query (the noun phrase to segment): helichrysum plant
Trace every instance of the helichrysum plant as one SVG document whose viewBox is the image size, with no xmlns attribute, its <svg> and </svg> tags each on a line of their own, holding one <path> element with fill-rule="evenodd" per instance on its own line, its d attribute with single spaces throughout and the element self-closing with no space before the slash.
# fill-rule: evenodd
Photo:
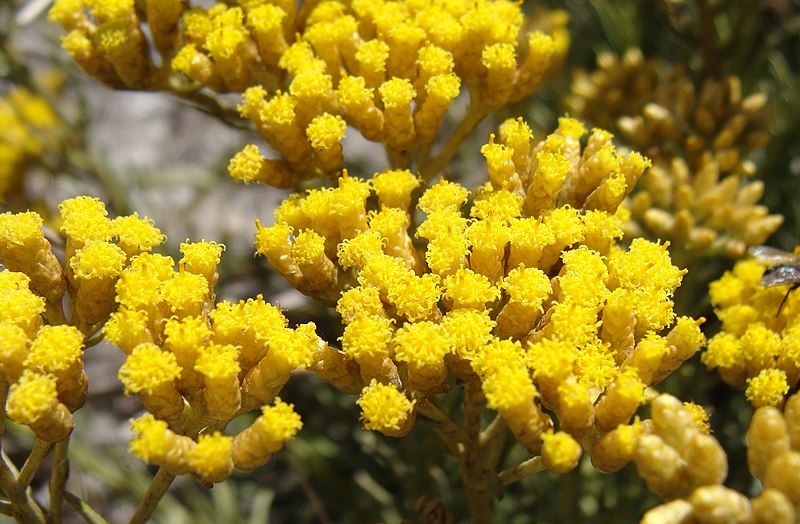
<svg viewBox="0 0 800 524">
<path fill-rule="evenodd" d="M 87 351 L 119 351 L 124 357 L 116 373 L 125 394 L 137 397 L 141 410 L 130 422 L 129 453 L 154 467 L 155 475 L 129 522 L 146 522 L 177 476 L 188 475 L 205 488 L 264 465 L 302 430 L 303 423 L 283 388 L 298 370 L 353 398 L 363 428 L 398 440 L 426 426 L 439 440 L 438 451 L 457 465 L 465 510 L 444 505 L 441 521 L 493 522 L 495 505 L 509 485 L 542 472 L 563 476 L 583 466 L 607 473 L 633 469 L 648 491 L 664 501 L 642 517 L 648 523 L 795 522 L 799 465 L 798 395 L 788 396 L 800 378 L 796 321 L 800 300 L 781 287 L 763 287 L 764 263 L 745 259 L 711 285 L 708 295 L 722 329 L 706 341 L 706 318 L 681 314 L 674 297 L 692 260 L 722 254 L 735 258 L 766 239 L 783 220 L 758 204 L 764 185 L 741 180 L 756 173 L 748 154 L 768 142 L 769 103 L 760 92 L 744 97 L 738 78 L 708 79 L 698 91 L 678 67 L 665 71 L 633 49 L 621 59 L 601 54 L 598 72 L 576 75 L 566 105 L 596 129 L 567 114 L 548 130 L 535 132 L 523 116 L 488 126 L 474 149 L 468 139 L 490 113 L 524 100 L 557 75 L 565 62 L 570 40 L 564 11 L 542 11 L 530 18 L 520 2 L 409 0 L 187 2 L 180 0 L 54 0 L 47 18 L 63 27 L 62 47 L 87 74 L 110 88 L 169 92 L 227 121 L 252 128 L 262 140 L 245 145 L 228 160 L 227 173 L 237 182 L 294 190 L 275 210 L 270 224 L 255 220 L 253 249 L 295 289 L 321 305 L 340 330 L 320 329 L 314 322 L 290 323 L 281 307 L 259 294 L 237 301 L 217 299 L 224 245 L 204 240 L 180 243 L 180 257 L 166 256 L 165 237 L 151 219 L 134 214 L 111 217 L 101 200 L 82 195 L 61 201 L 58 218 L 23 210 L 0 213 L 0 389 L 3 419 L 28 428 L 36 438 L 21 469 L 4 455 L 0 465 L 1 512 L 24 522 L 62 522 L 66 503 L 91 523 L 103 520 L 66 488 L 69 441 L 89 386 L 83 362 Z M 748 469 L 764 490 L 750 495 L 724 486 L 730 464 L 702 406 L 660 391 L 660 384 L 701 350 L 700 360 L 757 407 L 747 433 Z M 59 117 L 21 91 L 7 97 L 22 116 L 7 116 L 17 134 L 0 142 L 11 157 L 9 173 L 43 146 L 37 141 Z M 345 137 L 358 135 L 386 159 L 386 168 L 370 174 L 349 165 Z M 34 496 L 30 484 L 52 455 L 48 500 Z M 455 156 L 480 158 L 481 168 L 458 170 L 449 163 Z"/>
</svg>

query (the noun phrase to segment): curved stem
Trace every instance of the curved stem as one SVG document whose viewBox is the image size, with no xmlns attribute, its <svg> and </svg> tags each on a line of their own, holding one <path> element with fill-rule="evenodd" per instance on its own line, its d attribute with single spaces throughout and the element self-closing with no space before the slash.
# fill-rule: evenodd
<svg viewBox="0 0 800 524">
<path fill-rule="evenodd" d="M 424 399 L 417 403 L 417 412 L 422 416 L 431 421 L 435 426 L 440 438 L 454 456 L 459 456 L 459 445 L 463 443 L 465 439 L 465 435 L 462 429 L 453 423 L 451 419 L 428 399 Z"/>
<path fill-rule="evenodd" d="M 30 491 L 20 486 L 17 482 L 9 466 L 5 461 L 5 456 L 4 460 L 0 462 L 0 489 L 9 499 L 13 507 L 13 514 L 14 518 L 21 522 L 30 523 L 45 523 L 45 517 L 42 511 L 33 499 Z"/>
<path fill-rule="evenodd" d="M 44 460 L 51 449 L 52 443 L 37 438 L 32 449 L 17 478 L 17 482 L 22 489 L 27 488 Z"/>
<path fill-rule="evenodd" d="M 48 523 L 55 524 L 60 524 L 63 519 L 63 505 L 65 488 L 68 475 L 68 454 L 69 438 L 55 444 L 53 463 L 49 486 L 50 501 L 49 506 Z"/>
<path fill-rule="evenodd" d="M 498 477 L 502 486 L 505 486 L 529 476 L 545 470 L 541 457 L 537 456 L 527 460 L 511 468 L 505 470 L 499 473 Z"/>
<path fill-rule="evenodd" d="M 129 521 L 129 524 L 143 524 L 147 522 L 161 499 L 168 489 L 175 477 L 176 476 L 168 472 L 162 466 L 153 478 L 146 493 L 140 502 L 134 514 Z"/>
<path fill-rule="evenodd" d="M 463 143 L 488 113 L 484 105 L 474 98 L 473 98 L 466 114 L 447 141 L 440 152 L 426 165 L 420 165 L 420 175 L 426 185 L 429 184 L 433 177 L 442 171 L 448 163 L 461 147 Z"/>
</svg>

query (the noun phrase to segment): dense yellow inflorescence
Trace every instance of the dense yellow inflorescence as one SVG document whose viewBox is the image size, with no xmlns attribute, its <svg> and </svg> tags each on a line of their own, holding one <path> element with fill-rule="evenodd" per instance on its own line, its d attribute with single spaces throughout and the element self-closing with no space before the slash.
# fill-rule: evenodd
<svg viewBox="0 0 800 524">
<path fill-rule="evenodd" d="M 340 342 L 344 359 L 338 380 L 350 370 L 366 385 L 359 400 L 365 427 L 395 436 L 405 434 L 419 417 L 432 417 L 430 400 L 452 388 L 452 377 L 482 389 L 486 406 L 498 412 L 518 441 L 535 454 L 542 453 L 545 466 L 561 474 L 577 465 L 583 449 L 594 454 L 593 441 L 612 471 L 633 458 L 641 423 L 629 423 L 645 400 L 645 389 L 666 377 L 705 343 L 698 321 L 673 314 L 672 294 L 685 272 L 672 265 L 665 246 L 639 239 L 625 249 L 615 243 L 623 235 L 617 209 L 649 162 L 636 153 L 617 154 L 609 134 L 595 129 L 582 149 L 579 141 L 587 133 L 579 122 L 565 117 L 556 132 L 537 143 L 523 120 L 506 121 L 483 149 L 491 181 L 472 192 L 457 183 L 441 180 L 422 193 L 417 204 L 426 217 L 416 226 L 410 196 L 421 181 L 408 171 L 377 173 L 370 182 L 344 176 L 336 188 L 311 191 L 285 200 L 275 213 L 275 225 L 258 227 L 255 248 L 298 289 L 319 300 L 334 302 L 346 328 Z M 312 251 L 304 239 L 310 235 L 316 240 Z"/>
<path fill-rule="evenodd" d="M 165 239 L 149 219 L 134 215 L 109 219 L 104 205 L 98 199 L 79 197 L 61 202 L 62 231 L 66 236 L 66 263 L 63 268 L 43 234 L 41 217 L 34 212 L 0 214 L 0 259 L 8 270 L 0 272 L 0 367 L 3 381 L 10 385 L 6 412 L 13 421 L 29 426 L 40 439 L 50 442 L 66 440 L 72 430 L 74 412 L 84 404 L 88 381 L 82 365 L 85 340 L 99 330 L 107 341 L 117 345 L 127 356 L 117 373 L 127 394 L 137 394 L 148 413 L 132 423 L 131 453 L 174 474 L 193 473 L 208 484 L 226 479 L 234 469 L 249 470 L 267 462 L 302 426 L 299 416 L 276 396 L 293 371 L 338 354 L 317 337 L 313 323 L 290 329 L 282 312 L 259 297 L 238 303 L 216 302 L 214 288 L 223 245 L 212 242 L 184 242 L 179 246 L 183 256 L 177 263 L 170 257 L 150 252 Z M 220 434 L 232 418 L 261 408 L 261 416 L 235 437 Z"/>
<path fill-rule="evenodd" d="M 569 43 L 565 16 L 552 16 L 549 35 L 533 29 L 519 4 L 506 0 L 483 0 L 472 3 L 398 1 L 308 2 L 300 4 L 257 1 L 195 5 L 185 2 L 148 0 L 138 7 L 130 0 L 56 0 L 48 16 L 69 32 L 62 40 L 63 47 L 88 74 L 111 87 L 193 93 L 205 87 L 219 93 L 241 92 L 240 115 L 250 121 L 280 158 L 266 158 L 251 144 L 230 160 L 229 173 L 237 180 L 289 187 L 306 178 L 337 175 L 343 166 L 342 146 L 345 124 L 356 128 L 365 138 L 384 143 L 395 166 L 405 168 L 411 155 L 435 140 L 451 102 L 464 92 L 470 99 L 470 116 L 464 122 L 471 127 L 492 110 L 530 95 L 563 62 Z"/>
<path fill-rule="evenodd" d="M 709 294 L 716 313 L 722 323 L 720 332 L 710 339 L 707 350 L 702 354 L 702 360 L 708 369 L 716 369 L 724 381 L 734 387 L 744 389 L 748 401 L 755 407 L 768 406 L 777 407 L 781 405 L 787 392 L 800 381 L 800 303 L 794 292 L 790 291 L 791 282 L 766 288 L 759 283 L 767 267 L 776 261 L 749 258 L 739 262 L 719 279 L 710 284 Z M 792 258 L 791 253 L 786 253 L 785 257 Z"/>
</svg>

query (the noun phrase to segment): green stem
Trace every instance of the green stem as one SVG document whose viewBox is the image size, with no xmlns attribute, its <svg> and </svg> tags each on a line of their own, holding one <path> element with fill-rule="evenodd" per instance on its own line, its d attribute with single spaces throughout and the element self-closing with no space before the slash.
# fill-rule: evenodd
<svg viewBox="0 0 800 524">
<path fill-rule="evenodd" d="M 45 518 L 41 509 L 34 501 L 30 491 L 19 485 L 14 476 L 8 464 L 4 460 L 0 462 L 0 489 L 9 499 L 13 507 L 13 517 L 20 522 L 37 524 L 45 522 Z"/>
<path fill-rule="evenodd" d="M 472 98 L 471 103 L 466 114 L 447 141 L 440 152 L 426 165 L 420 165 L 420 175 L 427 187 L 431 180 L 445 168 L 447 164 L 459 150 L 467 138 L 488 113 L 487 109 L 476 98 Z"/>
<path fill-rule="evenodd" d="M 49 487 L 50 502 L 48 520 L 48 524 L 60 524 L 63 519 L 63 506 L 65 487 L 69 470 L 68 456 L 69 438 L 55 444 L 55 449 Z"/>
<path fill-rule="evenodd" d="M 17 482 L 22 489 L 27 488 L 44 460 L 51 449 L 52 443 L 37 438 L 30 453 L 17 478 Z"/>
<path fill-rule="evenodd" d="M 505 486 L 529 476 L 545 470 L 541 457 L 537 456 L 527 460 L 513 467 L 503 471 L 498 474 L 498 477 L 502 486 Z"/>
<path fill-rule="evenodd" d="M 167 491 L 175 477 L 176 476 L 168 472 L 162 466 L 153 478 L 147 491 L 129 522 L 129 524 L 143 524 L 147 522 L 161 499 Z"/>
</svg>

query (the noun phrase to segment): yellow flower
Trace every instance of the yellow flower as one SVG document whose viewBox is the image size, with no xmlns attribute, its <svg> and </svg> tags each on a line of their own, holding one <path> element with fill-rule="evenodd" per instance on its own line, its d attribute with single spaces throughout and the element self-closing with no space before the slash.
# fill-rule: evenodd
<svg viewBox="0 0 800 524">
<path fill-rule="evenodd" d="M 410 400 L 400 391 L 393 386 L 381 384 L 373 380 L 362 391 L 357 403 L 362 411 L 362 418 L 365 429 L 379 431 L 390 436 L 401 436 L 410 430 L 414 420 L 414 408 L 416 401 Z"/>
</svg>

